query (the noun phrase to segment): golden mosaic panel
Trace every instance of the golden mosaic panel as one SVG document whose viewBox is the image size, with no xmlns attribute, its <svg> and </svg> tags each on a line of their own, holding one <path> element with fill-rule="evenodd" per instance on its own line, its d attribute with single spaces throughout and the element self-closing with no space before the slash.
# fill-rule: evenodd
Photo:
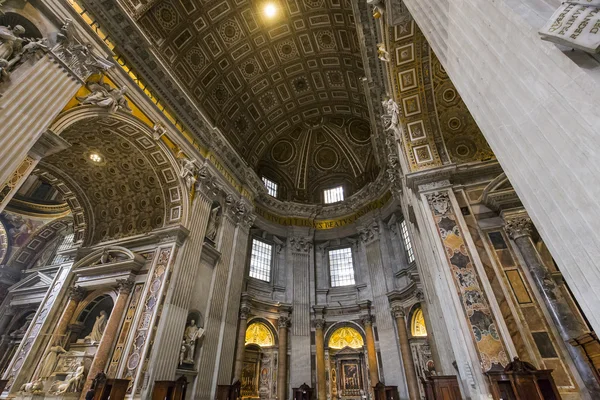
<svg viewBox="0 0 600 400">
<path fill-rule="evenodd" d="M 274 345 L 275 343 L 273 335 L 271 331 L 264 323 L 258 322 L 254 322 L 247 327 L 245 338 L 245 344 L 256 344 L 262 347 L 269 347 Z"/>
<path fill-rule="evenodd" d="M 334 331 L 331 336 L 329 340 L 328 347 L 334 349 L 341 349 L 347 347 L 358 349 L 364 347 L 364 342 L 361 334 L 355 329 L 351 327 L 341 327 Z"/>
</svg>

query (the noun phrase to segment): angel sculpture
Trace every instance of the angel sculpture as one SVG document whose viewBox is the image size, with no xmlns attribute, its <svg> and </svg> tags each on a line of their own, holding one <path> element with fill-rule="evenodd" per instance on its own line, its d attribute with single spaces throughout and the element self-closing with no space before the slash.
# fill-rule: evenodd
<svg viewBox="0 0 600 400">
<path fill-rule="evenodd" d="M 377 51 L 378 57 L 381 61 L 388 62 L 390 61 L 390 56 L 389 52 L 385 49 L 385 44 L 383 43 L 378 43 L 377 46 Z"/>
<path fill-rule="evenodd" d="M 77 97 L 77 99 L 83 106 L 88 104 L 93 105 L 108 109 L 111 112 L 121 111 L 132 112 L 132 111 L 127 102 L 125 95 L 127 87 L 120 88 L 122 89 L 113 88 L 107 83 L 104 82 L 104 76 L 97 82 L 90 82 L 86 85 L 91 93 L 85 96 Z"/>
</svg>

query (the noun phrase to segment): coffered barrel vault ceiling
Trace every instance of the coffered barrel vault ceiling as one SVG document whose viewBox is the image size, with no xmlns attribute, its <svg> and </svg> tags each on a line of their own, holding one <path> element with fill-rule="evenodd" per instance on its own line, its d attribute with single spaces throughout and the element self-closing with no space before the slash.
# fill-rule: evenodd
<svg viewBox="0 0 600 400">
<path fill-rule="evenodd" d="M 265 1 L 249 0 L 162 0 L 146 2 L 125 0 L 126 9 L 148 37 L 160 56 L 210 120 L 221 130 L 243 158 L 253 167 L 266 169 L 272 178 L 279 178 L 289 200 L 314 201 L 318 196 L 312 190 L 340 182 L 355 182 L 347 187 L 347 191 L 355 191 L 376 172 L 369 140 L 370 132 L 366 102 L 361 83 L 364 73 L 351 2 L 347 0 L 272 0 L 279 11 L 271 20 L 264 15 Z"/>
</svg>

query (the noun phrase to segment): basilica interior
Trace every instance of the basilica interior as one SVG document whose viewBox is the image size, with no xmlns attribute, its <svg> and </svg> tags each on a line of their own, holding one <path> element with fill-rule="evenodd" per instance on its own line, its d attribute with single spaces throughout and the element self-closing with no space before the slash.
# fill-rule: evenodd
<svg viewBox="0 0 600 400">
<path fill-rule="evenodd" d="M 0 399 L 311 400 L 600 399 L 600 143 L 600 0 L 6 0 L 0 1 Z"/>
</svg>

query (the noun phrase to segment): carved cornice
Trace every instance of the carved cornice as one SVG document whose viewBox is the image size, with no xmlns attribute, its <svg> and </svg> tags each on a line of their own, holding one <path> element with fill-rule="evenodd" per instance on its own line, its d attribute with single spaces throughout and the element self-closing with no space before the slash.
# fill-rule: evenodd
<svg viewBox="0 0 600 400">
<path fill-rule="evenodd" d="M 523 212 L 511 213 L 503 213 L 502 216 L 505 222 L 505 229 L 511 239 L 515 240 L 521 237 L 527 236 L 531 236 L 533 228 L 533 224 L 530 218 L 526 212 L 522 211 Z"/>
<path fill-rule="evenodd" d="M 311 238 L 299 237 L 290 237 L 289 240 L 289 244 L 292 252 L 298 253 L 302 253 L 306 254 L 310 251 L 313 245 Z"/>
<path fill-rule="evenodd" d="M 426 195 L 426 197 L 431 207 L 436 214 L 437 215 L 446 215 L 450 211 L 452 206 L 449 194 L 446 190 L 442 192 L 436 192 Z"/>
</svg>

